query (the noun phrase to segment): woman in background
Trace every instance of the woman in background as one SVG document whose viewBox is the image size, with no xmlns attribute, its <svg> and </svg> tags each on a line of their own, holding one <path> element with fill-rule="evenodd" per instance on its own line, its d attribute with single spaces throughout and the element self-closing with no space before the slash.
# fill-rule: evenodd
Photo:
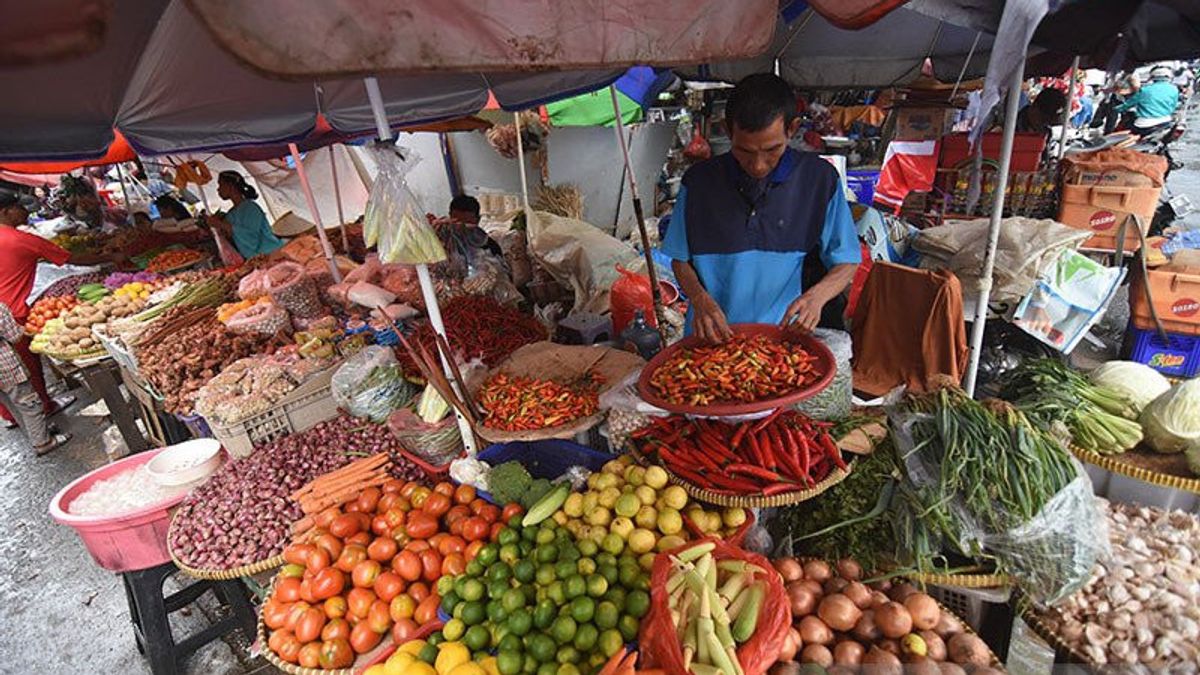
<svg viewBox="0 0 1200 675">
<path fill-rule="evenodd" d="M 246 259 L 271 253 L 283 246 L 284 242 L 273 233 L 263 210 L 254 200 L 259 194 L 237 171 L 222 171 L 218 177 L 218 193 L 221 198 L 233 202 L 234 206 L 226 213 L 217 215 L 209 219 L 225 236 L 229 238 L 238 252 Z"/>
</svg>

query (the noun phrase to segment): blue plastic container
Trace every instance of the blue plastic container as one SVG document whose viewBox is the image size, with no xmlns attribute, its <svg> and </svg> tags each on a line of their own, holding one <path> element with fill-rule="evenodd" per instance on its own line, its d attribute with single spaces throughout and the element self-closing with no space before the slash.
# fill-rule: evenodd
<svg viewBox="0 0 1200 675">
<path fill-rule="evenodd" d="M 1176 378 L 1191 378 L 1200 375 L 1200 336 L 1169 333 L 1165 342 L 1156 330 L 1141 329 L 1131 325 L 1126 339 L 1130 349 L 1130 360 L 1147 365 L 1166 376 Z"/>
<path fill-rule="evenodd" d="M 598 471 L 609 461 L 615 458 L 615 455 L 599 451 L 567 440 L 552 439 L 540 441 L 524 441 L 505 443 L 492 445 L 477 454 L 477 459 L 494 466 L 510 461 L 519 461 L 529 472 L 532 477 L 553 480 L 561 476 L 572 466 L 582 466 L 593 472 Z M 479 491 L 479 496 L 490 502 L 494 502 L 490 494 L 484 491 Z"/>
<path fill-rule="evenodd" d="M 849 188 L 856 196 L 858 203 L 869 206 L 873 203 L 873 197 L 876 185 L 879 179 L 880 172 L 877 168 L 873 170 L 853 170 L 847 171 L 847 183 Z"/>
</svg>

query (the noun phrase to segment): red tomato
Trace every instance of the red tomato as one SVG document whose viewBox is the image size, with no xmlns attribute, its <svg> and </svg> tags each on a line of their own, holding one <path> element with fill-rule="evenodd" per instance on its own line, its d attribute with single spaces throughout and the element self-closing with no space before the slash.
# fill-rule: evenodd
<svg viewBox="0 0 1200 675">
<path fill-rule="evenodd" d="M 368 589 L 355 587 L 351 589 L 346 596 L 348 604 L 348 608 L 347 617 L 365 618 L 371 605 L 377 598 L 374 592 Z"/>
<path fill-rule="evenodd" d="M 287 618 L 284 624 L 284 628 L 288 631 L 294 633 L 296 626 L 306 611 L 312 607 L 309 603 L 303 601 L 299 601 L 292 604 L 288 611 Z"/>
<path fill-rule="evenodd" d="M 398 492 L 403 498 L 410 500 L 412 495 L 420 485 L 420 484 L 414 481 L 407 481 Z"/>
<path fill-rule="evenodd" d="M 434 535 L 438 530 L 438 524 L 437 519 L 427 513 L 421 512 L 411 512 L 405 524 L 405 532 L 414 539 L 426 539 Z"/>
<path fill-rule="evenodd" d="M 338 569 L 345 573 L 351 573 L 356 565 L 364 560 L 368 558 L 366 546 L 357 544 L 347 544 L 336 562 L 334 566 Z"/>
<path fill-rule="evenodd" d="M 482 541 L 475 541 L 468 544 L 464 551 L 464 557 L 468 562 L 474 559 L 480 550 L 486 543 Z"/>
<path fill-rule="evenodd" d="M 391 527 L 388 521 L 384 515 L 381 514 L 374 517 L 371 522 L 370 531 L 377 536 L 385 536 L 390 531 Z"/>
<path fill-rule="evenodd" d="M 450 497 L 440 492 L 434 492 L 427 497 L 421 509 L 434 517 L 439 518 L 448 512 L 452 504 Z"/>
<path fill-rule="evenodd" d="M 402 498 L 397 493 L 385 493 L 380 498 L 376 507 L 376 511 L 380 513 L 384 513 L 396 507 Z"/>
<path fill-rule="evenodd" d="M 300 620 L 298 621 L 294 632 L 296 639 L 303 643 L 313 642 L 319 638 L 322 630 L 326 622 L 326 617 L 322 609 L 312 608 L 305 611 Z"/>
<path fill-rule="evenodd" d="M 392 623 L 389 612 L 389 605 L 381 600 L 377 600 L 370 609 L 365 623 L 375 632 L 383 634 L 390 630 Z"/>
<path fill-rule="evenodd" d="M 392 565 L 394 571 L 403 579 L 410 582 L 416 581 L 421 578 L 422 570 L 419 555 L 411 551 L 406 550 L 400 552 L 394 557 Z"/>
<path fill-rule="evenodd" d="M 335 638 L 323 642 L 321 647 L 320 664 L 321 668 L 328 670 L 346 668 L 353 664 L 355 657 L 353 650 L 347 638 Z"/>
<path fill-rule="evenodd" d="M 316 573 L 312 579 L 312 593 L 314 598 L 318 600 L 325 600 L 330 599 L 341 594 L 345 586 L 345 573 L 336 568 L 328 567 Z"/>
<path fill-rule="evenodd" d="M 443 481 L 436 484 L 434 488 L 434 492 L 450 497 L 454 496 L 455 486 L 451 483 Z"/>
<path fill-rule="evenodd" d="M 430 596 L 430 587 L 424 582 L 419 581 L 410 584 L 406 592 L 411 597 L 415 600 L 418 604 Z"/>
<path fill-rule="evenodd" d="M 298 664 L 304 668 L 319 668 L 320 662 L 320 654 L 321 642 L 310 642 L 303 645 L 298 655 Z"/>
<path fill-rule="evenodd" d="M 305 565 L 308 557 L 311 552 L 315 550 L 315 547 L 309 544 L 290 544 L 285 549 L 283 555 L 285 561 L 294 564 Z"/>
<path fill-rule="evenodd" d="M 436 551 L 432 549 L 420 552 L 420 557 L 424 580 L 431 583 L 436 582 L 441 574 L 442 556 Z"/>
<path fill-rule="evenodd" d="M 273 632 L 272 632 L 268 639 L 268 648 L 273 652 L 277 653 L 282 642 L 285 639 L 291 635 L 287 630 L 278 630 Z"/>
<path fill-rule="evenodd" d="M 383 517 L 388 525 L 388 532 L 392 532 L 397 528 L 403 525 L 406 519 L 406 512 L 394 507 L 384 512 Z"/>
<path fill-rule="evenodd" d="M 460 553 L 466 548 L 466 542 L 462 537 L 456 536 L 448 536 L 441 541 L 438 546 L 438 550 L 443 556 L 455 553 Z"/>
<path fill-rule="evenodd" d="M 418 625 L 424 625 L 437 619 L 437 609 L 440 603 L 440 597 L 436 594 L 431 594 L 419 603 L 414 613 L 413 618 Z"/>
<path fill-rule="evenodd" d="M 390 494 L 399 494 L 404 485 L 404 481 L 397 479 L 390 479 L 381 486 L 382 491 L 385 495 Z"/>
<path fill-rule="evenodd" d="M 358 520 L 359 526 L 359 530 L 363 532 L 369 532 L 373 518 L 376 514 L 372 513 L 359 512 L 352 515 Z"/>
<path fill-rule="evenodd" d="M 513 516 L 520 515 L 524 513 L 523 507 L 519 503 L 513 502 L 505 506 L 502 512 L 501 519 L 506 523 L 510 521 Z"/>
<path fill-rule="evenodd" d="M 345 503 L 342 507 L 345 513 L 350 514 L 359 512 L 359 507 L 356 500 L 352 500 Z"/>
<path fill-rule="evenodd" d="M 293 577 L 285 577 L 276 582 L 274 591 L 272 597 L 277 601 L 283 603 L 293 603 L 300 599 L 300 593 L 301 579 Z"/>
<path fill-rule="evenodd" d="M 453 495 L 455 504 L 463 505 L 468 504 L 476 498 L 476 491 L 474 487 L 470 485 L 461 485 L 455 489 Z"/>
<path fill-rule="evenodd" d="M 357 533 L 345 539 L 346 545 L 353 544 L 357 544 L 366 547 L 374 537 L 369 531 L 364 531 L 357 532 Z"/>
<path fill-rule="evenodd" d="M 398 644 L 402 644 L 413 639 L 420 628 L 413 619 L 407 618 L 395 622 L 392 628 L 392 632 L 393 640 Z"/>
<path fill-rule="evenodd" d="M 462 531 L 463 537 L 468 541 L 479 541 L 487 538 L 490 530 L 488 522 L 479 516 L 474 516 L 464 521 Z"/>
<path fill-rule="evenodd" d="M 478 515 L 490 523 L 493 523 L 499 521 L 502 513 L 500 508 L 493 504 L 485 504 L 479 511 Z"/>
<path fill-rule="evenodd" d="M 413 539 L 404 546 L 404 550 L 408 550 L 419 554 L 422 551 L 430 549 L 431 547 L 427 540 L 419 539 Z"/>
<path fill-rule="evenodd" d="M 428 488 L 423 486 L 419 486 L 414 489 L 409 497 L 408 497 L 411 504 L 414 509 L 421 509 L 426 500 L 433 492 Z"/>
<path fill-rule="evenodd" d="M 349 608 L 345 597 L 339 595 L 326 599 L 323 604 L 323 609 L 328 619 L 339 619 L 345 617 Z"/>
<path fill-rule="evenodd" d="M 364 588 L 371 588 L 382 571 L 380 563 L 375 560 L 366 560 L 355 566 L 352 573 L 352 581 L 355 587 Z"/>
<path fill-rule="evenodd" d="M 487 505 L 487 502 L 481 498 L 476 497 L 469 505 L 472 514 L 478 515 L 483 507 Z"/>
<path fill-rule="evenodd" d="M 283 639 L 276 653 L 283 661 L 290 663 L 297 663 L 300 651 L 303 645 L 294 635 L 289 635 Z"/>
<path fill-rule="evenodd" d="M 306 568 L 309 572 L 316 573 L 331 566 L 331 553 L 323 548 L 316 548 L 307 556 Z"/>
<path fill-rule="evenodd" d="M 400 525 L 392 530 L 391 534 L 391 538 L 395 540 L 399 546 L 404 547 L 412 540 L 407 534 L 403 525 Z"/>
<path fill-rule="evenodd" d="M 360 522 L 354 513 L 346 513 L 335 518 L 330 524 L 329 530 L 333 535 L 344 539 L 353 535 L 361 530 Z"/>
<path fill-rule="evenodd" d="M 364 513 L 374 513 L 382 495 L 382 491 L 377 487 L 371 486 L 364 489 L 359 495 L 357 502 L 360 511 Z"/>
<path fill-rule="evenodd" d="M 438 532 L 426 541 L 431 549 L 438 550 L 444 540 L 450 536 L 448 533 L 442 532 Z"/>
<path fill-rule="evenodd" d="M 442 561 L 441 574 L 444 576 L 456 576 L 464 573 L 466 563 L 462 554 L 455 552 L 447 555 Z"/>
<path fill-rule="evenodd" d="M 313 542 L 317 548 L 325 551 L 331 560 L 336 560 L 340 555 L 344 547 L 343 543 L 340 539 L 328 532 L 324 532 L 316 537 Z"/>
<path fill-rule="evenodd" d="M 500 532 L 504 529 L 504 523 L 500 522 L 496 522 L 491 524 L 488 540 L 493 542 L 497 540 Z"/>
<path fill-rule="evenodd" d="M 388 571 L 380 574 L 376 579 L 373 588 L 379 598 L 385 602 L 389 602 L 404 591 L 406 583 L 398 574 Z"/>
<path fill-rule="evenodd" d="M 455 504 L 447 513 L 443 520 L 448 524 L 468 517 L 472 515 L 469 506 L 464 504 Z"/>
<path fill-rule="evenodd" d="M 389 605 L 389 614 L 393 621 L 397 622 L 408 619 L 411 619 L 416 609 L 417 603 L 410 595 L 403 593 L 393 598 Z"/>
<path fill-rule="evenodd" d="M 350 634 L 351 628 L 350 624 L 343 618 L 331 618 L 325 625 L 321 633 L 321 639 L 325 641 L 339 639 L 348 639 Z"/>
<path fill-rule="evenodd" d="M 373 541 L 367 548 L 368 557 L 381 563 L 388 563 L 397 554 L 399 547 L 395 541 L 389 537 L 381 536 Z"/>
<path fill-rule="evenodd" d="M 341 510 L 336 506 L 325 509 L 314 517 L 314 523 L 317 528 L 327 530 L 334 519 L 342 514 Z"/>
<path fill-rule="evenodd" d="M 313 593 L 311 578 L 306 578 L 302 580 L 300 588 L 300 599 L 307 603 L 314 604 L 318 602 L 318 600 Z"/>
<path fill-rule="evenodd" d="M 270 630 L 276 631 L 282 628 L 285 624 L 289 613 L 290 605 L 279 602 L 272 598 L 263 603 L 262 610 L 262 615 L 264 623 Z"/>
<path fill-rule="evenodd" d="M 351 632 L 350 639 L 350 645 L 356 654 L 364 654 L 370 651 L 380 643 L 382 636 L 381 634 L 372 630 L 369 624 L 364 621 L 354 626 Z"/>
</svg>

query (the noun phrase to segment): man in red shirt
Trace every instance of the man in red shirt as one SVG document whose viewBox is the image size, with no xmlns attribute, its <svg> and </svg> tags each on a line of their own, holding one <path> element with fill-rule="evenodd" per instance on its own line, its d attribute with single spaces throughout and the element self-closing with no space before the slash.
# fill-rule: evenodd
<svg viewBox="0 0 1200 675">
<path fill-rule="evenodd" d="M 18 230 L 18 226 L 27 224 L 28 212 L 15 194 L 0 195 L 0 302 L 7 306 L 18 324 L 24 324 L 29 312 L 27 301 L 35 280 L 38 262 L 44 260 L 56 265 L 70 264 L 90 265 L 106 261 L 102 257 L 90 254 L 73 254 L 41 237 Z M 13 346 L 28 371 L 30 381 L 41 400 L 45 413 L 50 416 L 75 400 L 73 396 L 62 397 L 58 400 L 51 399 L 47 391 L 40 358 L 29 350 L 30 339 L 26 337 Z M 8 409 L 0 404 L 0 416 L 11 428 L 16 420 Z"/>
</svg>

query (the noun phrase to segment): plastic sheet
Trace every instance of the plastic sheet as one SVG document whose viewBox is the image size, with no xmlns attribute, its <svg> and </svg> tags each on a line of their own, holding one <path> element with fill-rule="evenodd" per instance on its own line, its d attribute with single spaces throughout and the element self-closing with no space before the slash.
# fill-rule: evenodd
<svg viewBox="0 0 1200 675">
<path fill-rule="evenodd" d="M 404 406 L 412 397 L 416 388 L 405 379 L 391 349 L 378 346 L 371 346 L 365 348 L 346 361 L 334 374 L 331 381 L 331 393 L 336 403 L 355 417 L 367 418 L 376 423 L 383 423 L 393 411 Z"/>
<path fill-rule="evenodd" d="M 813 331 L 813 336 L 827 346 L 833 354 L 836 368 L 834 378 L 826 388 L 814 396 L 801 402 L 795 406 L 796 410 L 814 419 L 823 420 L 840 420 L 851 414 L 853 394 L 851 359 L 853 350 L 851 338 L 848 332 L 832 329 L 818 328 Z"/>
<path fill-rule="evenodd" d="M 367 248 L 377 244 L 380 260 L 385 263 L 434 264 L 447 259 L 447 254 L 435 231 L 424 217 L 424 211 L 406 183 L 406 175 L 420 160 L 416 154 L 409 152 L 406 160 L 393 146 L 375 147 L 378 170 L 364 214 L 364 238 Z"/>
</svg>

